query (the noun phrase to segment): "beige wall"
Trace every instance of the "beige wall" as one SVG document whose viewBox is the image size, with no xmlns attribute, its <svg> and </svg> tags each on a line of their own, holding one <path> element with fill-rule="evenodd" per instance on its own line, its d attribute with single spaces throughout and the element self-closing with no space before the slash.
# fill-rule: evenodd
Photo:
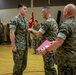
<svg viewBox="0 0 76 75">
<path fill-rule="evenodd" d="M 2 23 L 5 24 L 9 23 L 11 18 L 15 16 L 16 14 L 17 16 L 17 9 L 2 9 L 4 10 L 0 10 L 0 18 Z M 26 16 L 29 20 L 31 15 L 32 9 L 34 11 L 35 19 L 37 19 L 40 23 L 44 21 L 44 20 L 41 15 L 41 11 L 42 7 L 33 7 L 35 8 L 30 9 L 32 8 L 28 8 L 28 12 Z M 58 10 L 59 10 L 63 11 L 63 7 L 65 6 L 52 6 L 51 8 L 51 12 L 52 16 L 56 19 Z M 63 17 L 61 15 L 61 20 L 63 20 Z"/>
<path fill-rule="evenodd" d="M 2 9 L 4 10 L 0 10 L 0 19 L 3 24 L 6 24 L 10 22 L 10 19 L 16 15 L 17 15 L 18 12 L 17 9 Z M 29 19 L 30 15 L 28 14 L 31 14 L 30 8 L 28 8 L 28 12 L 27 16 Z"/>
</svg>

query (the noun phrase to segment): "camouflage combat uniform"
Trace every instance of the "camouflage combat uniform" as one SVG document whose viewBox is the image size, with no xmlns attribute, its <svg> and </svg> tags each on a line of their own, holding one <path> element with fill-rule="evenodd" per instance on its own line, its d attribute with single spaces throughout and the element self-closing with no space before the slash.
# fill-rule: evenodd
<svg viewBox="0 0 76 75">
<path fill-rule="evenodd" d="M 6 30 L 7 42 L 8 43 L 10 43 L 10 36 L 9 38 L 10 33 L 9 24 L 7 24 Z"/>
<path fill-rule="evenodd" d="M 34 53 L 36 53 L 36 49 L 39 45 L 40 41 L 38 36 L 34 35 L 33 36 L 33 43 Z M 33 29 L 38 31 L 40 27 L 39 25 L 35 26 L 34 25 Z"/>
<path fill-rule="evenodd" d="M 26 67 L 27 65 L 27 52 L 28 54 L 27 47 L 27 27 L 28 23 L 27 19 L 23 18 L 18 15 L 16 16 L 12 19 L 11 18 L 10 25 L 10 29 L 15 29 L 16 30 L 15 33 L 15 43 L 17 48 L 17 52 L 13 52 L 14 68 L 13 69 L 13 75 L 22 75 L 22 73 Z"/>
<path fill-rule="evenodd" d="M 58 28 L 56 21 L 51 17 L 50 17 L 46 20 L 45 20 L 42 26 L 39 30 L 43 35 L 42 36 L 42 42 L 46 40 L 46 39 L 50 41 L 53 41 L 57 38 Z M 56 72 L 55 68 L 54 67 L 54 51 L 51 52 L 47 55 L 45 55 L 43 56 L 44 64 L 45 75 L 57 75 Z"/>
<path fill-rule="evenodd" d="M 73 17 L 68 18 L 65 22 L 61 23 L 63 24 L 59 27 L 59 31 L 58 36 L 59 37 L 65 40 L 61 47 L 56 51 L 56 55 L 55 60 L 56 58 L 56 63 L 58 66 L 58 75 L 76 75 L 76 25 L 75 18 Z"/>
<path fill-rule="evenodd" d="M 4 43 L 4 28 L 2 24 L 0 27 L 0 44 Z"/>
</svg>

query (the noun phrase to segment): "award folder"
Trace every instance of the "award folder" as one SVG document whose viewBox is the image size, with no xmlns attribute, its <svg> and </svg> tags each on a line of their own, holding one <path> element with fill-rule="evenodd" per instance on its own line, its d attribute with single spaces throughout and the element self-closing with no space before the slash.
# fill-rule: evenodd
<svg viewBox="0 0 76 75">
<path fill-rule="evenodd" d="M 36 50 L 36 51 L 40 51 L 43 47 L 48 47 L 53 43 L 47 40 L 45 40 Z"/>
</svg>

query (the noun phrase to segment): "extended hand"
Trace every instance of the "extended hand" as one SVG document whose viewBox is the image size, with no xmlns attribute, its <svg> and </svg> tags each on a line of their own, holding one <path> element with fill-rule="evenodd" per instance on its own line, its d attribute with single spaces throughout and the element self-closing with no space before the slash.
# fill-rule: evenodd
<svg viewBox="0 0 76 75">
<path fill-rule="evenodd" d="M 28 28 L 28 32 L 30 32 L 34 30 L 32 28 Z"/>
</svg>

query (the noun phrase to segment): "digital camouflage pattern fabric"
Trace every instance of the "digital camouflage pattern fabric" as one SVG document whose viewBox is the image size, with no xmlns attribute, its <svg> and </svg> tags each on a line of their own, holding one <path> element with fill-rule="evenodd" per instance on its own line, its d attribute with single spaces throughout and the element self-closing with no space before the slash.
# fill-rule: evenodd
<svg viewBox="0 0 76 75">
<path fill-rule="evenodd" d="M 27 52 L 28 54 L 27 47 L 27 33 L 28 23 L 27 19 L 23 18 L 18 15 L 16 16 L 12 19 L 11 18 L 10 25 L 10 29 L 15 29 L 16 30 L 15 33 L 15 43 L 17 48 L 17 52 L 13 52 L 14 66 L 13 71 L 13 75 L 22 75 L 23 72 L 26 67 L 27 63 Z"/>
<path fill-rule="evenodd" d="M 46 40 L 53 41 L 56 39 L 58 31 L 58 27 L 56 21 L 51 17 L 50 17 L 46 20 L 45 20 L 42 26 L 39 30 L 40 31 L 43 33 L 42 38 L 42 42 Z M 57 75 L 56 72 L 56 71 L 54 67 L 54 58 L 55 52 L 53 51 L 48 54 L 50 55 L 43 55 L 44 65 L 45 75 Z"/>
<path fill-rule="evenodd" d="M 15 36 L 15 41 L 17 48 L 17 49 L 21 50 L 25 50 L 26 48 L 25 44 L 27 44 L 27 31 L 28 23 L 27 19 L 23 18 L 19 17 L 21 16 L 18 16 L 14 17 L 12 20 L 11 18 L 10 24 L 10 28 L 12 28 L 16 29 Z"/>
<path fill-rule="evenodd" d="M 59 75 L 76 75 L 76 21 L 74 17 L 71 17 L 69 18 L 64 22 L 63 23 L 59 28 L 59 33 L 63 33 L 66 37 L 65 41 L 64 42 L 61 47 L 57 50 L 56 49 L 56 54 L 55 59 L 56 63 L 58 66 L 59 72 L 58 70 Z"/>
<path fill-rule="evenodd" d="M 36 50 L 37 48 L 40 44 L 40 37 L 39 37 L 35 35 L 33 35 L 33 42 L 34 54 L 38 53 L 37 52 Z M 33 29 L 38 31 L 40 27 L 40 25 L 36 25 L 38 26 L 34 26 Z"/>
</svg>

